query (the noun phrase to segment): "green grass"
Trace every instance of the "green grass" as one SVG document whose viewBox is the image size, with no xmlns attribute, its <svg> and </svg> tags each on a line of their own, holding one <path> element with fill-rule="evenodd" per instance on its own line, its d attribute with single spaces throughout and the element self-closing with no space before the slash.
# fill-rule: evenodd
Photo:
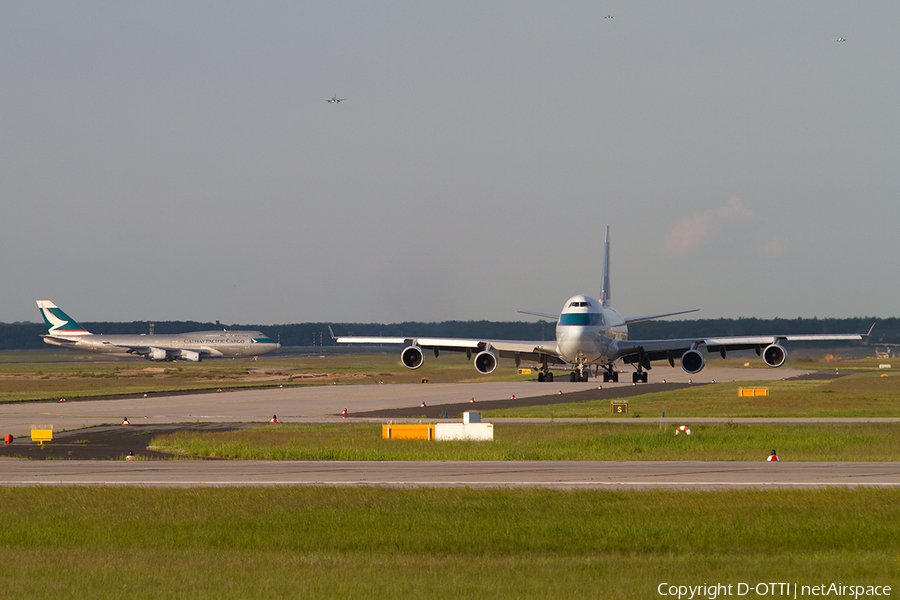
<svg viewBox="0 0 900 600">
<path fill-rule="evenodd" d="M 628 417 L 660 417 L 664 412 L 667 418 L 702 417 L 900 417 L 900 374 L 872 372 L 855 374 L 831 380 L 803 380 L 732 382 L 695 386 L 673 385 L 671 391 L 646 394 L 629 399 Z M 597 400 L 572 403 L 483 411 L 483 417 L 581 418 L 610 417 L 610 400 L 603 397 L 604 390 L 597 390 Z M 769 388 L 769 396 L 738 397 L 739 388 Z"/>
<path fill-rule="evenodd" d="M 488 376 L 480 376 L 462 354 L 451 354 L 429 362 L 431 368 L 426 371 L 410 371 L 399 363 L 399 352 L 371 354 L 349 354 L 293 357 L 263 356 L 255 360 L 249 358 L 208 360 L 198 363 L 183 361 L 160 363 L 128 358 L 123 359 L 71 352 L 30 352 L 0 352 L 0 402 L 13 402 L 138 394 L 249 387 L 327 385 L 334 384 L 416 383 L 425 378 L 434 383 L 478 381 L 526 381 L 531 377 L 518 375 L 515 369 L 501 369 Z"/>
<path fill-rule="evenodd" d="M 9 597 L 87 598 L 348 598 L 416 597 L 433 598 L 651 598 L 660 583 L 686 584 L 791 581 L 810 586 L 829 582 L 900 585 L 900 491 L 883 489 L 779 490 L 742 490 L 716 493 L 437 489 L 330 488 L 298 487 L 270 489 L 0 488 L 0 558 L 0 586 Z"/>
<path fill-rule="evenodd" d="M 234 431 L 209 433 L 186 431 L 154 437 L 150 444 L 153 450 L 193 456 L 222 457 L 246 460 L 633 460 L 762 460 L 775 448 L 783 460 L 804 461 L 900 461 L 900 424 L 820 425 L 697 425 L 691 427 L 692 436 L 675 435 L 677 424 L 655 425 L 623 422 L 619 423 L 546 424 L 496 424 L 493 442 L 402 440 L 383 440 L 381 425 L 348 423 L 329 425 L 271 425 Z"/>
<path fill-rule="evenodd" d="M 179 489 L 62 487 L 0 488 L 0 589 L 12 597 L 85 598 L 434 598 L 657 598 L 657 585 L 789 581 L 805 585 L 836 583 L 900 586 L 900 489 L 738 490 L 725 492 L 492 490 L 476 489 L 293 488 Z M 344 423 L 333 426 L 267 426 L 241 432 L 153 439 L 199 452 L 248 451 L 251 458 L 343 458 L 400 459 L 453 457 L 463 459 L 637 459 L 655 455 L 678 459 L 762 460 L 774 446 L 785 460 L 897 460 L 897 425 L 808 426 L 694 426 L 692 437 L 675 436 L 673 426 L 638 425 L 625 418 L 620 423 L 497 427 L 494 443 L 383 441 L 379 425 Z M 349 383 L 475 380 L 470 363 L 455 356 L 427 360 L 428 370 L 406 371 L 393 351 L 387 356 L 261 360 L 169 364 L 165 372 L 136 374 L 123 371 L 161 366 L 145 362 L 5 364 L 0 356 L 0 400 L 24 399 L 23 381 L 38 381 L 28 393 L 46 396 L 153 391 L 148 385 L 181 389 L 245 384 L 248 368 L 284 368 L 296 373 L 327 370 Z M 852 412 L 896 416 L 897 394 L 890 381 L 860 381 L 843 388 L 837 381 L 803 389 L 767 383 L 774 393 L 767 399 L 738 399 L 735 387 L 708 386 L 688 390 L 686 396 L 643 397 L 630 401 L 631 414 L 680 416 L 739 416 L 769 411 L 792 414 Z M 608 400 L 574 407 L 579 416 L 609 416 Z"/>
</svg>

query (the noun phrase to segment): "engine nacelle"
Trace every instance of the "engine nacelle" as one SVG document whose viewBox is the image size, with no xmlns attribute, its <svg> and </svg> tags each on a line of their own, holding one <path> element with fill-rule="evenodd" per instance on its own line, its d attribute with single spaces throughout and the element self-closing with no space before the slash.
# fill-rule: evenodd
<svg viewBox="0 0 900 600">
<path fill-rule="evenodd" d="M 475 369 L 482 374 L 490 374 L 496 369 L 498 362 L 497 357 L 489 351 L 485 350 L 477 354 L 474 360 Z"/>
<path fill-rule="evenodd" d="M 151 348 L 146 358 L 153 361 L 165 361 L 167 358 L 167 354 L 165 350 L 156 348 Z"/>
<path fill-rule="evenodd" d="M 180 357 L 185 360 L 195 362 L 200 362 L 201 358 L 199 352 L 192 351 L 188 350 L 181 350 Z"/>
<path fill-rule="evenodd" d="M 695 374 L 701 371 L 705 365 L 705 357 L 701 352 L 695 349 L 691 349 L 684 353 L 681 358 L 681 365 L 684 371 L 690 374 Z"/>
<path fill-rule="evenodd" d="M 772 344 L 765 348 L 762 354 L 764 360 L 767 365 L 774 368 L 783 365 L 786 359 L 786 350 L 778 344 Z"/>
<path fill-rule="evenodd" d="M 415 370 L 422 366 L 424 359 L 423 353 L 420 347 L 413 345 L 405 347 L 401 353 L 401 361 L 408 369 Z"/>
</svg>

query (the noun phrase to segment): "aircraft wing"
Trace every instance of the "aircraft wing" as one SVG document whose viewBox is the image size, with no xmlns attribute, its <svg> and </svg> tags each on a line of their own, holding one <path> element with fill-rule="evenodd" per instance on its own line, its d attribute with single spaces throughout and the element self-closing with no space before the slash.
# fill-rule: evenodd
<svg viewBox="0 0 900 600">
<path fill-rule="evenodd" d="M 756 350 L 758 354 L 769 345 L 793 341 L 823 341 L 860 340 L 871 334 L 871 328 L 868 334 L 797 334 L 695 338 L 637 341 L 631 340 L 615 342 L 615 355 L 627 362 L 635 362 L 642 354 L 647 361 L 666 360 L 672 363 L 674 358 L 680 358 L 685 352 L 705 346 L 709 352 L 718 352 L 724 357 L 727 351 L 748 350 Z"/>
<path fill-rule="evenodd" d="M 549 364 L 564 363 L 558 357 L 558 352 L 555 341 L 540 342 L 536 341 L 495 340 L 454 338 L 398 337 L 334 336 L 332 331 L 332 339 L 337 343 L 376 345 L 393 344 L 415 345 L 423 349 L 430 349 L 438 353 L 442 351 L 475 353 L 487 350 L 491 350 L 502 358 L 518 358 L 526 360 L 541 360 L 546 355 Z"/>
</svg>

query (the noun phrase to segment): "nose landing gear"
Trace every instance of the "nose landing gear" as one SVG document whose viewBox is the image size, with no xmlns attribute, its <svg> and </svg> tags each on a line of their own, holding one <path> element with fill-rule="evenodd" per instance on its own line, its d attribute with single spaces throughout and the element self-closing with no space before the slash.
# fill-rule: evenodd
<svg viewBox="0 0 900 600">
<path fill-rule="evenodd" d="M 582 362 L 581 362 L 576 365 L 576 370 L 570 373 L 570 382 L 585 382 L 589 381 L 590 373 L 590 366 Z"/>
</svg>

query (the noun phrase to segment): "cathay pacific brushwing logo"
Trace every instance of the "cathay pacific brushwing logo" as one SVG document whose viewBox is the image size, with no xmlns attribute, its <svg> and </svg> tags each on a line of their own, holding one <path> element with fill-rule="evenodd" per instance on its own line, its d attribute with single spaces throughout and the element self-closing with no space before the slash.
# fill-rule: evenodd
<svg viewBox="0 0 900 600">
<path fill-rule="evenodd" d="M 50 332 L 52 333 L 62 328 L 69 323 L 69 319 L 62 320 L 49 309 L 42 309 L 43 314 L 48 326 Z"/>
</svg>

